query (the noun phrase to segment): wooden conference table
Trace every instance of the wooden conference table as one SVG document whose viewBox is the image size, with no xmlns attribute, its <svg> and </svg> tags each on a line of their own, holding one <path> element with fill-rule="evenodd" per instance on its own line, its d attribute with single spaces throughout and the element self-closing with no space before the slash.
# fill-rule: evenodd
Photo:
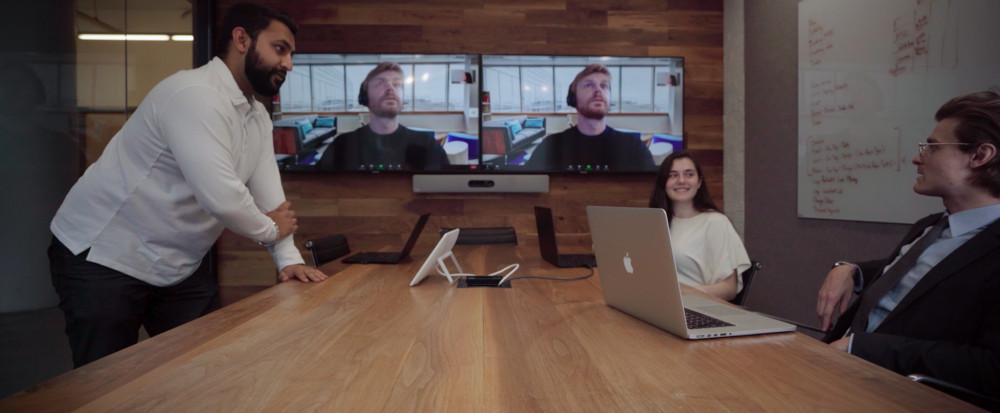
<svg viewBox="0 0 1000 413">
<path fill-rule="evenodd" d="M 387 411 L 531 412 L 630 411 L 960 411 L 974 407 L 797 333 L 697 341 L 686 341 L 604 305 L 597 277 L 579 281 L 515 280 L 512 288 L 457 288 L 435 273 L 413 288 L 407 284 L 431 248 L 398 266 L 329 264 L 326 269 L 344 269 L 320 284 L 282 283 L 202 318 L 1 401 L 0 411 L 190 412 L 315 411 L 360 412 Z M 466 272 L 488 273 L 514 262 L 522 263 L 518 273 L 570 277 L 585 274 L 586 269 L 557 269 L 540 260 L 535 247 L 457 246 L 454 251 Z"/>
</svg>

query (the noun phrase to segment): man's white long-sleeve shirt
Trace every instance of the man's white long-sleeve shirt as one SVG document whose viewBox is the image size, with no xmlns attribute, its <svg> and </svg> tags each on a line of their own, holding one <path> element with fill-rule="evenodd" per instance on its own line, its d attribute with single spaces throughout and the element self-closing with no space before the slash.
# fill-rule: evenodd
<svg viewBox="0 0 1000 413">
<path fill-rule="evenodd" d="M 225 228 L 256 241 L 267 242 L 277 239 L 278 231 L 264 212 L 276 209 L 285 199 L 273 151 L 272 124 L 263 105 L 244 96 L 228 68 L 218 57 L 204 66 L 172 75 L 153 88 L 121 130 L 112 139 L 97 162 L 90 166 L 68 194 L 50 225 L 53 234 L 76 255 L 90 248 L 87 260 L 116 270 L 156 286 L 174 285 L 191 275 Z M 304 262 L 290 235 L 269 249 L 279 269 Z"/>
</svg>

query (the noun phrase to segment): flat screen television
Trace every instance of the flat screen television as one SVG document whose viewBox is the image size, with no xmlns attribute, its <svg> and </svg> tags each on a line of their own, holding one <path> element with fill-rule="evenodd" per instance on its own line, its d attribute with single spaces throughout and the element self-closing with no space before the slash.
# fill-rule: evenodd
<svg viewBox="0 0 1000 413">
<path fill-rule="evenodd" d="M 489 173 L 508 172 L 541 173 L 610 173 L 655 171 L 668 153 L 684 148 L 683 107 L 683 57 L 667 57 L 497 55 L 482 55 L 481 130 L 481 169 Z M 573 82 L 581 74 L 580 81 Z"/>
<path fill-rule="evenodd" d="M 274 145 L 277 162 L 281 170 L 352 172 L 462 172 L 477 171 L 480 165 L 479 138 L 479 55 L 471 54 L 297 54 L 274 106 Z M 384 62 L 394 62 L 402 72 L 401 76 L 377 77 L 368 84 L 364 82 L 369 73 Z"/>
</svg>

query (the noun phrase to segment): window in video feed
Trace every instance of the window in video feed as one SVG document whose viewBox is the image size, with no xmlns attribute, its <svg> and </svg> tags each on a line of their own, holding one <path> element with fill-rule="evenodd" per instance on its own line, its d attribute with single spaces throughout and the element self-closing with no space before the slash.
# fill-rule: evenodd
<svg viewBox="0 0 1000 413">
<path fill-rule="evenodd" d="M 485 171 L 594 173 L 653 172 L 669 153 L 683 148 L 683 57 L 543 56 L 535 55 L 482 55 L 482 166 Z"/>
<path fill-rule="evenodd" d="M 451 54 L 298 54 L 293 57 L 293 66 L 274 104 L 274 148 L 280 170 L 334 172 L 430 172 L 477 171 L 480 165 L 479 124 L 479 55 Z"/>
</svg>

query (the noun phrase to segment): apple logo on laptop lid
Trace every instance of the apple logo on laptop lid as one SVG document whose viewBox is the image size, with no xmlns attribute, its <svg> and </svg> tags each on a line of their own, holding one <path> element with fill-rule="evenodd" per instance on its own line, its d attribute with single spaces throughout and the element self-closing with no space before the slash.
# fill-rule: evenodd
<svg viewBox="0 0 1000 413">
<path fill-rule="evenodd" d="M 628 274 L 632 274 L 634 273 L 634 269 L 632 265 L 632 260 L 630 257 L 628 252 L 626 252 L 626 254 L 623 259 L 624 267 L 625 269 Z"/>
</svg>

